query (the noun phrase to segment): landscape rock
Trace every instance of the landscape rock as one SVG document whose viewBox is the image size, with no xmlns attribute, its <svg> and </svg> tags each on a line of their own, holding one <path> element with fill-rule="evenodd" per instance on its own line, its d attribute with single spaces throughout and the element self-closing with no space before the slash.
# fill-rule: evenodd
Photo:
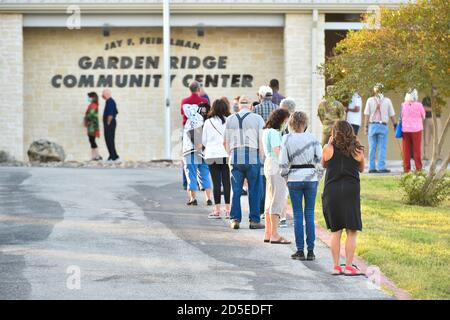
<svg viewBox="0 0 450 320">
<path fill-rule="evenodd" d="M 29 158 L 30 162 L 37 162 L 41 163 L 54 162 L 63 162 L 65 159 L 65 154 L 63 148 L 59 145 L 53 142 L 47 140 L 41 139 L 42 140 L 35 141 L 31 144 L 27 153 Z"/>
</svg>

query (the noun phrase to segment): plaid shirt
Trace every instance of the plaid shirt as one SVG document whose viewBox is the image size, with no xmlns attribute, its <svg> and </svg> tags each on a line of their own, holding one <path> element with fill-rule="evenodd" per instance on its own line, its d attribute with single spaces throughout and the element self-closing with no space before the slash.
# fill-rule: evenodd
<svg viewBox="0 0 450 320">
<path fill-rule="evenodd" d="M 274 110 L 278 108 L 278 106 L 271 101 L 271 98 L 267 99 L 264 99 L 260 104 L 255 107 L 254 112 L 260 115 L 264 120 L 266 122 L 268 118 L 270 113 Z"/>
</svg>

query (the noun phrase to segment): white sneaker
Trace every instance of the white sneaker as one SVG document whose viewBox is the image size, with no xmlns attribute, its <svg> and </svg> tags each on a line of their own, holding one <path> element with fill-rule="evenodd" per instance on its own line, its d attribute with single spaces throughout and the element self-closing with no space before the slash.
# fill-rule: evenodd
<svg viewBox="0 0 450 320">
<path fill-rule="evenodd" d="M 117 160 L 113 160 L 113 163 L 119 164 L 122 163 L 122 162 L 120 158 L 115 159 Z"/>
<path fill-rule="evenodd" d="M 284 219 L 280 219 L 279 226 L 281 228 L 285 228 L 289 225 L 287 225 L 287 221 L 286 218 L 282 218 Z"/>
</svg>

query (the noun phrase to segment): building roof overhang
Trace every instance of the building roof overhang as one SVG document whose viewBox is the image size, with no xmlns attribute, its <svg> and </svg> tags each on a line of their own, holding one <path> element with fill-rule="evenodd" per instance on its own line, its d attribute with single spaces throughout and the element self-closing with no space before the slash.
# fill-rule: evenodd
<svg viewBox="0 0 450 320">
<path fill-rule="evenodd" d="M 202 13 L 268 13 L 272 14 L 277 13 L 302 13 L 317 9 L 321 12 L 340 13 L 364 12 L 368 10 L 373 10 L 374 6 L 380 5 L 394 8 L 409 1 L 403 0 L 372 1 L 336 0 L 325 1 L 321 0 L 299 0 L 295 2 L 290 0 L 262 0 L 258 1 L 254 0 L 224 0 L 220 1 L 214 0 L 207 1 L 183 0 L 172 0 L 170 5 L 171 13 L 181 14 Z M 40 13 L 66 13 L 70 5 L 79 6 L 83 13 L 107 14 L 162 13 L 162 1 L 135 1 L 131 0 L 115 1 L 60 1 L 50 0 L 45 2 L 33 0 L 18 0 L 14 1 L 0 0 L 0 13 L 31 13 L 35 14 Z"/>
</svg>

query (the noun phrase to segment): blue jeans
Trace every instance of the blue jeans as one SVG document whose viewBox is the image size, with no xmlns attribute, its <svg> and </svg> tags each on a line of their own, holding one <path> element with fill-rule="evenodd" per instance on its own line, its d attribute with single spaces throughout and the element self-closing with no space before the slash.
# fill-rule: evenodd
<svg viewBox="0 0 450 320">
<path fill-rule="evenodd" d="M 200 185 L 201 189 L 205 190 L 212 188 L 212 184 L 208 165 L 205 163 L 204 159 L 193 153 L 185 156 L 184 161 L 184 166 L 185 174 L 187 182 L 187 190 L 192 191 L 197 191 Z"/>
<path fill-rule="evenodd" d="M 306 224 L 306 241 L 308 250 L 313 250 L 315 241 L 315 231 L 314 214 L 318 182 L 316 181 L 304 181 L 299 182 L 288 182 L 288 187 L 293 209 L 294 221 L 294 228 L 296 245 L 299 252 L 304 250 L 304 235 L 303 216 Z M 303 197 L 305 200 L 305 207 L 303 211 Z"/>
<path fill-rule="evenodd" d="M 388 136 L 388 126 L 386 125 L 374 123 L 369 125 L 368 137 L 369 145 L 369 170 L 382 170 L 386 169 L 385 165 L 386 155 Z M 376 163 L 376 157 L 377 147 L 378 149 L 378 169 Z"/>
<path fill-rule="evenodd" d="M 264 214 L 265 205 L 266 189 L 266 178 L 264 174 L 262 174 L 261 181 L 261 193 L 260 210 L 260 214 Z M 264 167 L 262 164 L 261 168 L 261 172 L 264 172 Z"/>
<path fill-rule="evenodd" d="M 248 156 L 246 153 L 245 161 L 241 162 L 235 161 L 231 165 L 231 184 L 233 192 L 230 216 L 231 219 L 241 222 L 242 218 L 241 203 L 241 197 L 244 181 L 244 179 L 247 179 L 248 185 L 248 197 L 250 213 L 249 214 L 249 220 L 252 222 L 260 223 L 260 206 L 262 186 L 261 163 L 258 155 L 256 161 L 248 161 Z"/>
</svg>

